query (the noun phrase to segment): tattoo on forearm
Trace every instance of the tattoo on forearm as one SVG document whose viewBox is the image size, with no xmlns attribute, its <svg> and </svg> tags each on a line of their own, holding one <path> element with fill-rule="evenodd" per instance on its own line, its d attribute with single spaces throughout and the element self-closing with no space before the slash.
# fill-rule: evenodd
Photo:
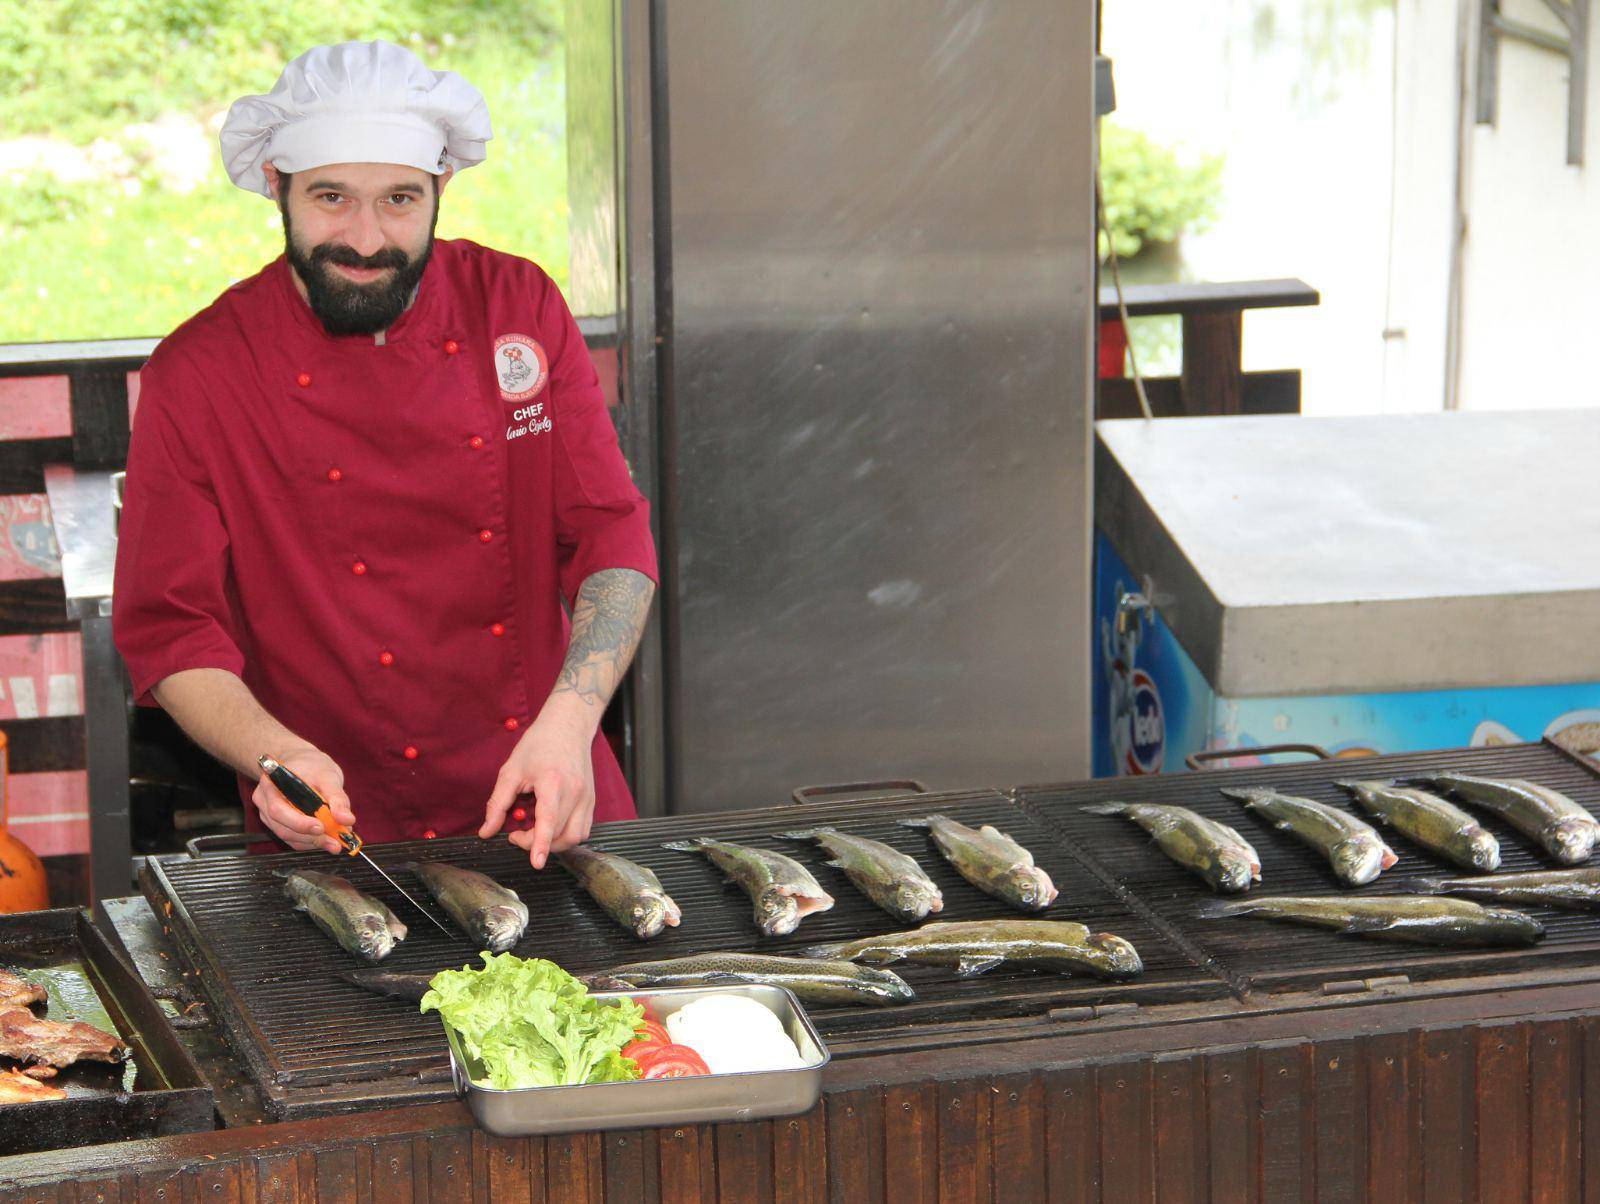
<svg viewBox="0 0 1600 1204">
<path fill-rule="evenodd" d="M 591 705 L 606 706 L 619 684 L 636 649 L 655 588 L 645 575 L 631 569 L 607 569 L 592 574 L 582 583 L 573 607 L 571 636 L 565 660 L 552 693 L 572 692 Z"/>
</svg>

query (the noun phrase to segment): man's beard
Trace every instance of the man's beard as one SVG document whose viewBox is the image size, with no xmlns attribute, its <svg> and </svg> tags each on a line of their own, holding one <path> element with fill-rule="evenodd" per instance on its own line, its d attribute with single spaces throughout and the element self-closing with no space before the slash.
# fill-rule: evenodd
<svg viewBox="0 0 1600 1204">
<path fill-rule="evenodd" d="M 388 329 L 406 308 L 426 267 L 433 247 L 438 213 L 437 199 L 426 242 L 417 256 L 409 257 L 401 247 L 387 245 L 371 256 L 361 256 L 346 244 L 322 243 L 305 253 L 296 245 L 286 204 L 282 206 L 287 258 L 307 288 L 309 305 L 330 335 L 365 335 Z M 334 264 L 350 267 L 393 269 L 388 277 L 365 284 L 352 281 L 335 272 Z"/>
</svg>

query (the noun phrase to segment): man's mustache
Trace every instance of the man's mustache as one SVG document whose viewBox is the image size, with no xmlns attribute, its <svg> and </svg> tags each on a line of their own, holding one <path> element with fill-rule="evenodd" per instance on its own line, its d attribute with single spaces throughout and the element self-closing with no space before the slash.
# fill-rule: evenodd
<svg viewBox="0 0 1600 1204">
<path fill-rule="evenodd" d="M 373 269 L 390 268 L 404 268 L 410 260 L 403 250 L 397 247 L 386 247 L 370 256 L 362 256 L 347 245 L 327 243 L 313 248 L 310 257 L 314 263 L 330 263 L 345 267 Z"/>
</svg>

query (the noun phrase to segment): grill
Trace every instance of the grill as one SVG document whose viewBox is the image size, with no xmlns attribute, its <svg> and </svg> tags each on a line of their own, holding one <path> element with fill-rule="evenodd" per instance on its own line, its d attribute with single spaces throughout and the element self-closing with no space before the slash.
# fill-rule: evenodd
<svg viewBox="0 0 1600 1204">
<path fill-rule="evenodd" d="M 944 891 L 946 921 L 1016 914 L 966 883 L 939 856 L 925 832 L 898 826 L 895 820 L 941 812 L 970 825 L 993 823 L 1031 849 L 1062 891 L 1045 916 L 1071 919 L 1127 937 L 1140 950 L 1147 972 L 1134 982 L 1116 983 L 1024 970 L 999 970 L 967 980 L 941 968 L 896 967 L 917 991 L 917 1001 L 898 1008 L 808 1007 L 820 1031 L 842 1052 L 854 1045 L 875 1053 L 944 1022 L 1036 1014 L 1058 1007 L 1222 997 L 1229 989 L 1218 970 L 1162 935 L 1143 912 L 1085 868 L 1048 827 L 1001 793 L 982 790 L 602 825 L 592 842 L 650 866 L 684 911 L 683 925 L 647 943 L 620 929 L 559 867 L 538 875 L 512 845 L 464 838 L 374 847 L 373 855 L 392 874 L 415 856 L 476 868 L 517 891 L 530 908 L 531 924 L 516 953 L 549 958 L 578 974 L 628 961 L 724 950 L 784 952 L 809 944 L 894 930 L 897 923 L 864 899 L 816 846 L 780 840 L 774 834 L 824 823 L 881 840 L 916 857 Z M 158 911 L 169 914 L 174 935 L 273 1115 L 286 1118 L 443 1097 L 452 1093 L 438 1018 L 418 1015 L 414 1005 L 372 996 L 335 976 L 361 965 L 290 908 L 272 871 L 291 865 L 331 868 L 326 860 L 285 854 L 150 862 L 145 889 Z M 702 857 L 659 848 L 662 841 L 704 834 L 787 852 L 808 866 L 837 900 L 833 910 L 805 920 L 789 938 L 762 938 L 754 926 L 749 900 Z M 410 928 L 410 937 L 381 964 L 387 970 L 427 972 L 464 963 L 475 955 L 464 938 L 451 943 L 360 862 L 343 861 L 339 869 L 360 889 L 388 902 Z"/>
<path fill-rule="evenodd" d="M 1335 780 L 1401 778 L 1449 769 L 1489 777 L 1522 777 L 1558 790 L 1600 815 L 1600 776 L 1595 766 L 1550 743 L 1407 754 L 1023 788 L 1015 793 L 1021 806 L 1057 832 L 1127 902 L 1201 956 L 1212 958 L 1238 990 L 1282 990 L 1340 979 L 1403 974 L 1416 980 L 1590 964 L 1600 960 L 1600 914 L 1513 905 L 1540 918 L 1548 933 L 1541 943 L 1524 949 L 1469 951 L 1432 948 L 1358 938 L 1255 917 L 1199 920 L 1196 905 L 1216 896 L 1199 880 L 1167 859 L 1144 832 L 1126 819 L 1083 813 L 1084 804 L 1110 800 L 1178 804 L 1234 826 L 1262 856 L 1262 882 L 1252 890 L 1265 894 L 1331 894 L 1344 892 L 1320 855 L 1216 792 L 1222 786 L 1270 786 L 1364 814 Z M 1416 876 L 1469 876 L 1375 822 L 1400 860 L 1373 883 L 1352 893 L 1367 896 L 1398 892 L 1404 879 Z M 1532 842 L 1490 814 L 1467 808 L 1497 836 L 1502 850 L 1502 873 L 1557 868 Z"/>
</svg>

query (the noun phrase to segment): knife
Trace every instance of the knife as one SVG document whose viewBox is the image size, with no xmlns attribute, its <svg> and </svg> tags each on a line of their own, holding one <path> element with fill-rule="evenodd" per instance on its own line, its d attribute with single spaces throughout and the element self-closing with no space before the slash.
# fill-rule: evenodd
<svg viewBox="0 0 1600 1204">
<path fill-rule="evenodd" d="M 270 756 L 260 755 L 257 762 L 281 794 L 304 813 L 320 822 L 326 834 L 339 842 L 348 856 L 359 856 L 402 896 L 452 940 L 457 936 L 421 905 L 363 851 L 363 842 L 352 829 L 341 824 L 335 819 L 327 802 L 317 791 L 297 775 Z"/>
</svg>

